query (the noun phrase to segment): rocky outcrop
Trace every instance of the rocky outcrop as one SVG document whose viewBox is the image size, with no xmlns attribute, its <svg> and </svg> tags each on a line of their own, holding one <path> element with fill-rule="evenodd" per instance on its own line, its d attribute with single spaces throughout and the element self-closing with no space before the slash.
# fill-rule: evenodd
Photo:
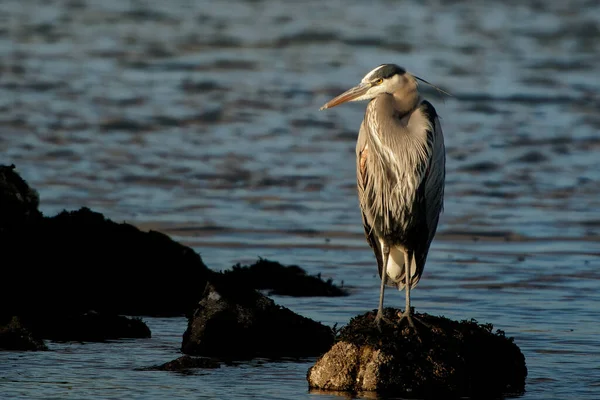
<svg viewBox="0 0 600 400">
<path fill-rule="evenodd" d="M 6 166 L 0 164 L 0 231 L 29 221 L 33 221 L 41 219 L 42 215 L 38 210 L 39 202 L 39 195 L 34 189 L 30 188 L 26 181 L 16 172 L 15 165 Z"/>
<path fill-rule="evenodd" d="M 132 315 L 180 316 L 190 312 L 199 300 L 209 272 L 198 254 L 161 233 L 152 231 L 144 232 L 129 224 L 114 222 L 86 208 L 70 212 L 65 211 L 53 217 L 44 217 L 37 209 L 39 201 L 37 193 L 19 176 L 14 167 L 0 166 L 0 279 L 3 285 L 0 295 L 0 323 L 8 323 L 13 316 L 18 316 L 23 325 L 37 337 L 45 339 L 94 341 L 126 337 L 150 337 L 150 331 L 143 321 L 119 316 L 119 314 Z"/>
<path fill-rule="evenodd" d="M 184 315 L 198 302 L 208 271 L 199 255 L 189 248 L 171 240 L 168 236 L 155 231 L 143 232 L 128 223 L 116 223 L 87 208 L 69 212 L 65 211 L 53 217 L 44 217 L 37 209 L 39 201 L 38 195 L 18 174 L 13 166 L 0 166 L 0 243 L 2 250 L 0 257 L 0 279 L 7 284 L 0 293 L 0 317 L 60 311 L 82 313 L 90 310 L 132 315 Z"/>
<path fill-rule="evenodd" d="M 347 296 L 348 292 L 344 289 L 333 284 L 332 280 L 324 281 L 320 275 L 312 276 L 307 274 L 305 270 L 296 265 L 286 266 L 276 262 L 260 258 L 257 262 L 249 266 L 242 266 L 238 264 L 228 271 L 224 271 L 224 275 L 231 281 L 239 282 L 258 290 L 266 290 L 270 294 L 300 297 L 317 296 L 335 297 L 336 296 Z"/>
<path fill-rule="evenodd" d="M 32 334 L 30 330 L 23 326 L 19 318 L 17 316 L 9 319 L 5 324 L 0 324 L 0 350 L 19 351 L 31 351 L 48 350 L 42 339 Z"/>
<path fill-rule="evenodd" d="M 384 325 L 381 333 L 373 323 L 375 311 L 353 318 L 349 324 L 340 330 L 336 343 L 308 372 L 309 387 L 316 389 L 355 392 L 368 391 L 410 397 L 481 397 L 492 398 L 508 393 L 519 393 L 523 391 L 527 374 L 524 356 L 511 339 L 505 337 L 502 332 L 492 333 L 492 325 L 480 325 L 473 321 L 456 322 L 445 318 L 421 314 L 415 315 L 428 326 L 417 323 L 418 335 L 404 323 L 400 326 Z M 396 315 L 399 310 L 386 309 L 386 318 L 398 320 Z"/>
<path fill-rule="evenodd" d="M 56 341 L 82 341 L 98 342 L 123 338 L 151 338 L 151 332 L 147 325 L 140 319 L 116 315 L 108 313 L 98 313 L 93 311 L 82 313 L 67 313 L 63 311 L 57 311 L 53 313 L 37 314 L 30 314 L 20 317 L 22 324 L 41 338 Z"/>
<path fill-rule="evenodd" d="M 207 269 L 198 255 L 191 249 L 175 242 L 165 235 L 158 232 L 143 232 L 131 225 L 124 223 L 118 224 L 86 208 L 71 212 L 63 212 L 56 216 L 27 223 L 0 232 L 0 240 L 3 250 L 0 256 L 3 267 L 0 272 L 2 281 L 11 283 L 0 294 L 0 315 L 18 315 L 41 312 L 44 308 L 49 311 L 84 312 L 91 310 L 131 315 L 183 315 L 190 310 L 200 297 L 200 290 L 206 282 Z"/>
<path fill-rule="evenodd" d="M 285 267 L 278 263 L 262 259 L 251 267 L 236 266 L 226 274 L 213 273 L 206 268 L 199 255 L 192 250 L 155 231 L 143 232 L 128 223 L 116 223 L 87 208 L 69 212 L 65 211 L 53 217 L 44 217 L 37 209 L 39 201 L 37 193 L 16 173 L 14 166 L 0 167 L 0 244 L 3 250 L 0 255 L 0 278 L 5 285 L 0 293 L 0 323 L 18 315 L 27 327 L 41 338 L 64 341 L 97 341 L 127 337 L 150 337 L 150 330 L 141 320 L 123 317 L 118 315 L 176 316 L 193 314 L 182 347 L 189 354 L 213 354 L 237 358 L 318 355 L 332 345 L 333 335 L 331 329 L 279 306 L 252 288 L 264 289 L 295 296 L 345 295 L 343 290 L 317 276 L 309 276 L 297 266 Z"/>
<path fill-rule="evenodd" d="M 327 350 L 333 343 L 333 331 L 328 327 L 307 318 L 297 315 L 287 308 L 276 305 L 272 300 L 240 283 L 230 281 L 222 274 L 215 274 L 210 278 L 198 307 L 190 317 L 187 329 L 183 337 L 182 352 L 191 355 L 196 355 L 238 359 L 257 357 L 268 357 L 272 358 L 287 357 L 316 356 Z"/>
</svg>

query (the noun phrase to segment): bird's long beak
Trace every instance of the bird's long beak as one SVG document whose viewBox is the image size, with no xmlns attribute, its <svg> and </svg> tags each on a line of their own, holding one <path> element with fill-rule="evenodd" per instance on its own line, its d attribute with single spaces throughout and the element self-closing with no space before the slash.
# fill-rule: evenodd
<svg viewBox="0 0 600 400">
<path fill-rule="evenodd" d="M 360 83 L 360 84 L 350 89 L 331 100 L 321 107 L 320 110 L 331 108 L 343 103 L 354 100 L 365 94 L 372 86 L 371 84 L 367 83 Z"/>
</svg>

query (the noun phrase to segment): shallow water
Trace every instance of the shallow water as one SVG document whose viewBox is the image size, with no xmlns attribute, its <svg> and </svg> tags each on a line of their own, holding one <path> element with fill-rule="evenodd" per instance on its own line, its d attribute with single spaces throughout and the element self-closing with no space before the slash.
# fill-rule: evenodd
<svg viewBox="0 0 600 400">
<path fill-rule="evenodd" d="M 238 262 L 251 263 L 259 256 L 301 266 L 352 288 L 352 296 L 338 299 L 298 299 L 275 297 L 281 304 L 324 323 L 343 325 L 350 317 L 376 307 L 378 287 L 373 256 L 363 237 L 355 190 L 354 145 L 365 104 L 351 104 L 321 113 L 317 108 L 382 62 L 395 62 L 454 94 L 451 98 L 428 92 L 442 119 L 447 149 L 446 205 L 422 280 L 412 297 L 418 311 L 491 323 L 514 338 L 526 356 L 529 373 L 524 399 L 596 399 L 600 393 L 599 284 L 600 247 L 599 96 L 600 5 L 582 0 L 565 3 L 504 1 L 488 7 L 465 1 L 409 2 L 307 1 L 294 5 L 265 0 L 218 3 L 205 1 L 4 1 L 0 15 L 0 149 L 3 163 L 15 163 L 23 177 L 39 191 L 44 214 L 87 206 L 117 221 L 127 221 L 145 229 L 158 229 L 193 247 L 213 270 L 225 269 Z M 0 393 L 9 398 L 224 398 L 329 398 L 321 394 L 308 394 L 304 373 L 314 360 L 279 363 L 257 361 L 188 375 L 138 370 L 177 358 L 185 320 L 145 318 L 153 332 L 153 339 L 119 341 L 108 344 L 50 344 L 51 353 L 0 353 Z M 387 294 L 387 305 L 402 305 L 402 293 Z"/>
</svg>

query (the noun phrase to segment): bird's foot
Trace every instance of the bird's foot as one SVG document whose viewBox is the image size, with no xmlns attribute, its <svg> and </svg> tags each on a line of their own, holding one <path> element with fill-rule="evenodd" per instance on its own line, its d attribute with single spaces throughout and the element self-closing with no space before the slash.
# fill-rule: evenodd
<svg viewBox="0 0 600 400">
<path fill-rule="evenodd" d="M 403 321 L 407 321 L 408 325 L 413 329 L 414 333 L 421 342 L 421 340 L 419 336 L 418 330 L 414 322 L 415 321 L 421 325 L 425 326 L 427 328 L 431 328 L 431 326 L 420 319 L 412 315 L 412 313 L 410 309 L 403 311 L 402 313 L 398 311 L 398 317 L 400 318 L 398 322 L 398 324 L 402 323 Z"/>
<path fill-rule="evenodd" d="M 388 325 L 397 326 L 394 322 L 387 318 L 383 316 L 383 312 L 378 312 L 374 320 L 374 323 L 377 327 L 380 332 L 382 331 L 384 325 Z"/>
</svg>

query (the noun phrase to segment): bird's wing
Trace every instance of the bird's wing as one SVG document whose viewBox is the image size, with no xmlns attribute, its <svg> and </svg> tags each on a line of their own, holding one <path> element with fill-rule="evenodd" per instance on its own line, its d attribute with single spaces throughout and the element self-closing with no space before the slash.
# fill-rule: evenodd
<svg viewBox="0 0 600 400">
<path fill-rule="evenodd" d="M 444 138 L 438 116 L 434 107 L 427 101 L 423 101 L 419 107 L 421 111 L 430 123 L 431 129 L 427 129 L 427 140 L 431 150 L 430 153 L 427 168 L 423 176 L 419 190 L 422 190 L 423 200 L 425 207 L 425 218 L 428 234 L 427 246 L 425 252 L 427 251 L 436 231 L 440 214 L 443 208 L 443 202 L 445 178 L 445 151 Z"/>
<path fill-rule="evenodd" d="M 383 264 L 383 259 L 380 246 L 371 226 L 369 225 L 367 217 L 364 212 L 369 209 L 367 205 L 362 203 L 365 201 L 364 192 L 368 182 L 367 159 L 369 151 L 366 138 L 365 126 L 364 121 L 360 129 L 356 149 L 357 186 L 360 205 L 362 212 L 362 218 L 365 234 L 367 241 L 373 250 L 377 261 L 380 276 L 381 276 Z"/>
</svg>

